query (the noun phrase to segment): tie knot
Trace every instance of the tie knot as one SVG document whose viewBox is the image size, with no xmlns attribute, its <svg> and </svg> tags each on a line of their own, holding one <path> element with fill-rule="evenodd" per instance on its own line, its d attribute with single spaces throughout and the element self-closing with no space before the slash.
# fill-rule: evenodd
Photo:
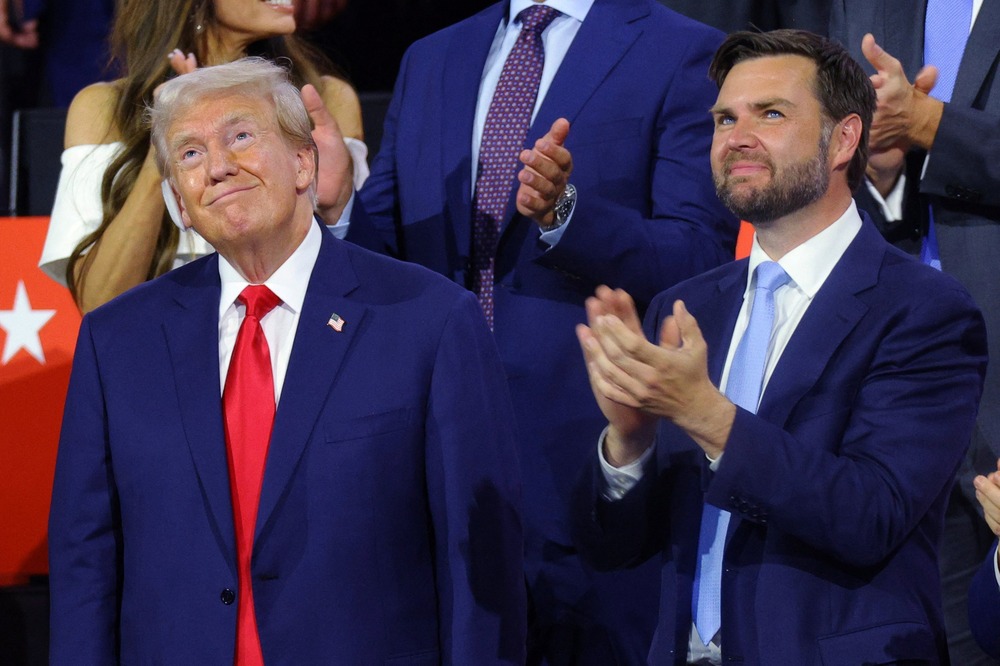
<svg viewBox="0 0 1000 666">
<path fill-rule="evenodd" d="M 269 312 L 282 301 L 265 285 L 248 285 L 240 294 L 236 299 L 246 306 L 246 316 L 252 316 L 259 320 L 269 313 Z"/>
<path fill-rule="evenodd" d="M 756 285 L 756 289 L 764 289 L 773 293 L 778 288 L 787 283 L 790 279 L 786 272 L 777 262 L 769 261 L 765 261 L 758 265 L 755 271 L 757 280 Z"/>
<path fill-rule="evenodd" d="M 518 13 L 517 19 L 522 23 L 522 33 L 530 33 L 536 35 L 540 35 L 545 29 L 561 12 L 545 5 L 538 4 L 527 8 Z"/>
</svg>

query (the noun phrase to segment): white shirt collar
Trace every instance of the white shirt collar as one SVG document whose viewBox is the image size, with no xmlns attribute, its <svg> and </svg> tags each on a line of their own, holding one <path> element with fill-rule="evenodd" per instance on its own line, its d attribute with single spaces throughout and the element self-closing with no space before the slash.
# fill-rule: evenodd
<svg viewBox="0 0 1000 666">
<path fill-rule="evenodd" d="M 282 302 L 282 306 L 295 313 L 300 312 L 303 304 L 310 277 L 318 255 L 322 241 L 322 231 L 313 220 L 305 238 L 289 257 L 264 283 Z M 249 284 L 223 256 L 219 255 L 219 271 L 221 283 L 219 314 L 220 319 L 229 307 L 233 306 L 237 297 Z"/>
<path fill-rule="evenodd" d="M 542 3 L 537 3 L 532 0 L 511 0 L 510 5 L 510 13 L 508 19 L 508 25 L 523 10 L 528 7 L 538 4 L 544 4 L 580 22 L 583 22 L 595 1 L 593 0 L 547 0 Z"/>
<path fill-rule="evenodd" d="M 848 208 L 841 217 L 825 229 L 784 255 L 778 262 L 793 281 L 811 301 L 862 227 L 862 221 L 853 199 Z M 749 257 L 747 288 L 746 293 L 750 292 L 750 284 L 757 266 L 762 262 L 771 260 L 760 246 L 755 233 Z"/>
</svg>

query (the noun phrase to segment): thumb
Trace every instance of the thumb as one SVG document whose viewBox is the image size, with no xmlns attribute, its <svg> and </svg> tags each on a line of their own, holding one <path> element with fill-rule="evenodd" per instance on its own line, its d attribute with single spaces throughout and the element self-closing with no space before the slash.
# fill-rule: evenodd
<svg viewBox="0 0 1000 666">
<path fill-rule="evenodd" d="M 660 330 L 659 339 L 660 347 L 676 349 L 681 347 L 682 343 L 680 331 L 675 316 L 668 316 L 663 321 Z"/>
<path fill-rule="evenodd" d="M 677 322 L 682 344 L 682 346 L 687 347 L 704 342 L 704 340 L 697 321 L 693 315 L 688 311 L 683 301 L 677 300 L 674 304 L 674 318 Z"/>
<path fill-rule="evenodd" d="M 937 81 L 939 72 L 938 68 L 932 65 L 927 65 L 918 72 L 914 80 L 914 87 L 921 92 L 925 94 L 929 94 L 933 88 Z"/>
<path fill-rule="evenodd" d="M 549 131 L 550 139 L 557 145 L 563 145 L 568 135 L 570 128 L 570 122 L 564 118 L 560 118 L 554 121 Z"/>
<path fill-rule="evenodd" d="M 900 67 L 899 62 L 879 45 L 871 33 L 867 33 L 863 38 L 862 43 L 862 52 L 865 57 L 878 73 L 883 74 L 894 70 Z"/>
<path fill-rule="evenodd" d="M 330 126 L 337 129 L 336 121 L 327 109 L 315 87 L 311 84 L 305 84 L 301 90 L 300 95 L 304 105 L 316 129 Z"/>
</svg>

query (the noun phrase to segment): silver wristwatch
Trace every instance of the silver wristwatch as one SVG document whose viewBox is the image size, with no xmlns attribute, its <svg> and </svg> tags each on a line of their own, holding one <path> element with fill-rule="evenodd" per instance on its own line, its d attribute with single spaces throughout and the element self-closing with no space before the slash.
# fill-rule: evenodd
<svg viewBox="0 0 1000 666">
<path fill-rule="evenodd" d="M 564 191 L 557 201 L 554 207 L 554 219 L 551 225 L 541 227 L 542 233 L 552 231 L 562 226 L 569 218 L 574 208 L 577 198 L 577 192 L 576 187 L 572 184 L 567 184 Z"/>
</svg>

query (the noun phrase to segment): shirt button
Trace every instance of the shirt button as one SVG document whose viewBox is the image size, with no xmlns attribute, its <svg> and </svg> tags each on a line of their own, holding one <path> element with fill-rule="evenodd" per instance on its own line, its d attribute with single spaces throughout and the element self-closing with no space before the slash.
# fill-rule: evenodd
<svg viewBox="0 0 1000 666">
<path fill-rule="evenodd" d="M 222 603 L 226 605 L 230 605 L 234 603 L 236 596 L 234 591 L 228 588 L 222 590 L 220 597 Z"/>
</svg>

